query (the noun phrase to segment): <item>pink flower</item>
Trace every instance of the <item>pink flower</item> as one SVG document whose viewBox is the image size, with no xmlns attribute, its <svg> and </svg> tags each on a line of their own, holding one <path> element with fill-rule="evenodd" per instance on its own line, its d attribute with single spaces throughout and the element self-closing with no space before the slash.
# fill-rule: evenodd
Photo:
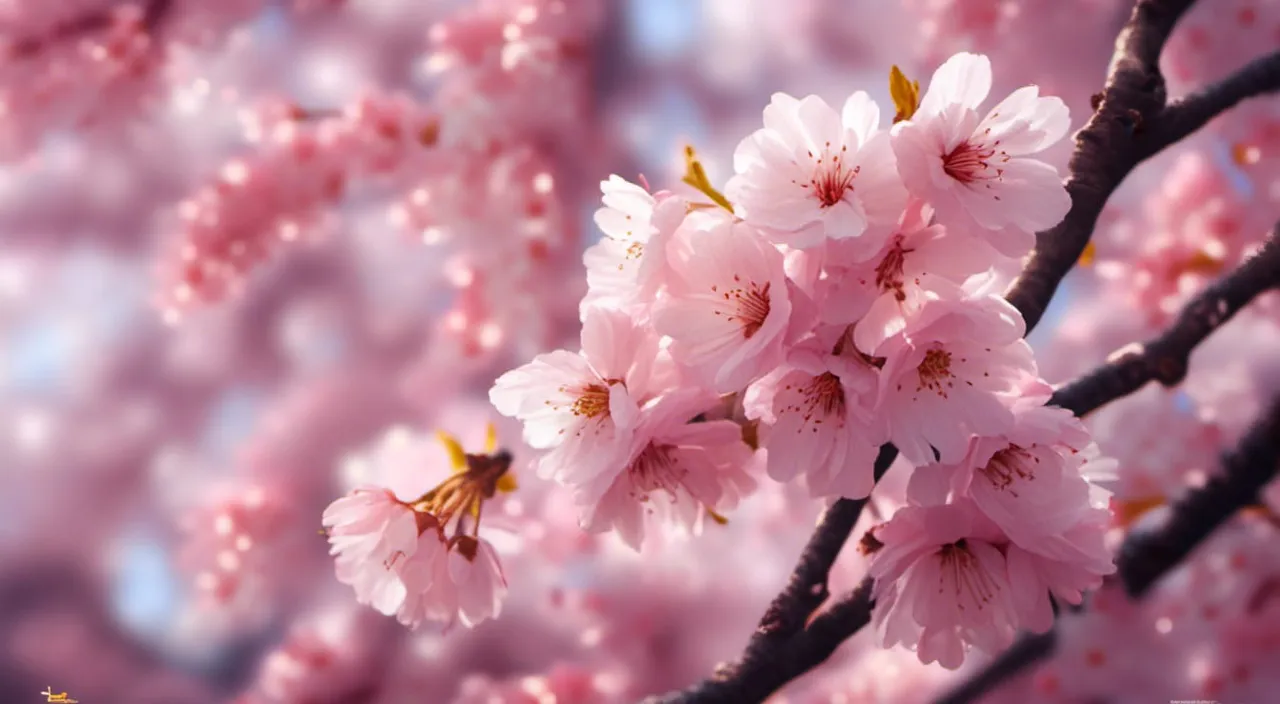
<svg viewBox="0 0 1280 704">
<path fill-rule="evenodd" d="M 1049 597 L 1051 593 L 1059 600 L 1072 604 L 1081 604 L 1083 592 L 1101 587 L 1105 575 L 1114 573 L 1116 569 L 1103 542 L 1107 525 L 1105 510 L 1095 521 L 1079 523 L 1061 536 L 1067 544 L 1091 547 L 1090 552 L 1101 555 L 1092 560 L 1084 559 L 1068 560 L 1054 559 L 1013 544 L 1007 546 L 1006 553 L 1008 572 L 1015 607 L 1021 627 L 1037 632 L 1045 632 L 1053 625 L 1054 617 L 1052 604 Z"/>
<path fill-rule="evenodd" d="M 418 544 L 418 525 L 415 512 L 389 491 L 375 488 L 360 488 L 330 504 L 323 514 L 323 525 L 327 526 L 332 554 L 336 555 L 337 580 L 353 587 L 360 603 L 369 605 L 385 615 L 394 614 L 404 601 L 406 589 L 398 574 L 398 565 L 414 554 Z"/>
<path fill-rule="evenodd" d="M 417 550 L 399 566 L 399 575 L 406 588 L 406 597 L 396 615 L 400 623 L 415 629 L 426 620 L 447 623 L 456 619 L 458 596 L 449 577 L 449 549 L 437 530 L 426 530 L 419 536 Z"/>
<path fill-rule="evenodd" d="M 858 323 L 854 340 L 865 353 L 871 351 L 883 340 L 902 331 L 907 321 L 932 297 L 959 295 L 959 287 L 971 276 L 987 271 L 998 255 L 979 239 L 929 223 L 933 211 L 917 199 L 903 213 L 899 224 L 879 252 L 869 252 L 854 241 L 829 242 L 826 263 L 825 298 L 839 304 L 823 306 L 823 321 L 831 323 Z"/>
<path fill-rule="evenodd" d="M 872 471 L 880 440 L 872 435 L 872 406 L 877 385 L 877 370 L 864 356 L 857 354 L 842 327 L 835 332 L 836 342 L 831 344 L 831 334 L 824 334 L 789 353 L 787 364 L 749 387 L 743 403 L 747 417 L 762 420 L 761 441 L 767 448 L 767 472 L 775 481 L 788 482 L 803 472 L 812 495 L 866 498 L 874 484 Z"/>
<path fill-rule="evenodd" d="M 936 299 L 929 302 L 907 330 L 879 345 L 873 354 L 886 360 L 881 372 L 877 408 L 889 438 L 909 461 L 918 466 L 940 462 L 957 462 L 965 456 L 971 435 L 995 436 L 1007 431 L 1014 423 L 1010 407 L 1020 381 L 1036 373 L 1032 350 L 1022 338 L 1025 327 L 1016 310 L 1002 299 L 992 296 L 955 300 Z M 935 461 L 934 448 L 941 458 Z"/>
<path fill-rule="evenodd" d="M 448 553 L 448 572 L 452 587 L 457 599 L 458 617 L 465 627 L 473 627 L 485 620 L 498 617 L 507 591 L 507 584 L 496 553 L 492 545 L 483 539 L 463 536 L 454 543 Z"/>
<path fill-rule="evenodd" d="M 934 505 L 948 500 L 969 502 L 996 525 L 1011 542 L 1006 548 L 1010 580 L 1014 588 L 1014 603 L 1023 626 L 1040 632 L 1052 625 L 1053 616 L 1049 598 L 1050 592 L 1072 603 L 1079 603 L 1082 591 L 1100 586 L 1102 577 L 1115 571 L 1112 556 L 1104 541 L 1111 516 L 1105 508 L 1109 493 L 1092 482 L 1109 463 L 1098 458 L 1084 425 L 1066 410 L 1038 405 L 1042 398 L 1023 398 L 1015 405 L 1016 419 L 1013 428 L 1000 436 L 975 438 L 965 459 L 957 464 L 919 467 L 912 475 L 908 491 L 910 501 Z"/>
<path fill-rule="evenodd" d="M 1032 546 L 1047 538 L 1060 535 L 1081 521 L 1082 515 L 1091 509 L 1091 488 L 1081 472 L 1086 459 L 1082 451 L 1091 441 L 1082 423 L 1067 410 L 1041 406 L 1018 408 L 1010 429 L 998 435 L 973 438 L 966 455 L 957 463 L 919 467 L 912 475 L 909 495 L 914 502 L 940 503 L 950 496 L 970 496 L 976 506 L 1015 542 L 1025 546 Z"/>
<path fill-rule="evenodd" d="M 723 420 L 688 422 L 692 417 L 707 407 L 707 398 L 699 393 L 679 393 L 666 396 L 644 411 L 644 418 L 637 430 L 629 459 L 616 472 L 582 488 L 576 498 L 582 510 L 582 526 L 593 533 L 614 529 L 628 546 L 639 551 L 643 541 L 646 515 L 659 524 L 674 524 L 691 533 L 697 533 L 707 512 L 722 512 L 734 508 L 740 498 L 755 489 L 755 481 L 744 471 L 753 451 L 743 442 L 741 427 L 734 422 Z"/>
<path fill-rule="evenodd" d="M 902 180 L 911 193 L 930 202 L 941 224 L 982 236 L 1006 256 L 1025 255 L 1034 243 L 1033 233 L 1056 225 L 1070 208 L 1070 201 L 1055 167 L 1030 157 L 1058 141 L 1069 128 L 1069 112 L 1060 99 L 1040 96 L 1036 86 L 1027 86 L 1016 91 L 981 118 L 978 109 L 990 91 L 992 77 L 990 63 L 985 56 L 961 53 L 949 58 L 935 73 L 914 117 L 892 127 L 892 143 Z"/>
<path fill-rule="evenodd" d="M 653 310 L 653 324 L 658 333 L 672 337 L 671 357 L 696 372 L 706 386 L 722 393 L 738 391 L 776 366 L 781 360 L 791 309 L 789 282 L 784 271 L 782 254 L 753 228 L 727 218 L 704 214 L 702 218 L 689 217 L 676 232 L 669 252 L 672 277 Z"/>
<path fill-rule="evenodd" d="M 994 655 L 1011 643 L 1017 623 L 1011 585 L 1007 576 L 1006 560 L 998 546 L 1003 536 L 968 502 L 929 507 L 909 506 L 900 509 L 873 534 L 882 545 L 874 555 L 868 572 L 875 580 L 872 620 L 880 643 L 887 648 L 900 643 L 917 651 L 921 663 L 937 662 L 950 670 L 961 666 L 965 651 L 970 644 Z"/>
<path fill-rule="evenodd" d="M 764 111 L 764 127 L 742 141 L 734 154 L 735 175 L 726 185 L 726 194 L 744 219 L 778 237 L 780 242 L 799 248 L 819 244 L 826 238 L 859 238 L 871 226 L 893 224 L 904 202 L 905 195 L 896 172 L 887 133 L 878 132 L 879 108 L 864 92 L 857 92 L 848 98 L 840 114 L 816 95 L 799 100 L 782 93 L 776 93 Z M 879 249 L 878 241 L 870 249 Z"/>
<path fill-rule="evenodd" d="M 498 557 L 491 544 L 481 538 L 462 536 L 446 542 L 439 531 L 434 529 L 424 531 L 415 554 L 401 564 L 399 572 L 407 591 L 407 596 L 397 614 L 398 621 L 414 629 L 426 620 L 450 624 L 458 620 L 469 629 L 486 620 L 498 617 L 507 591 L 507 585 Z"/>
<path fill-rule="evenodd" d="M 553 450 L 540 458 L 540 474 L 568 485 L 590 479 L 608 467 L 624 461 L 640 405 L 661 389 L 664 365 L 670 371 L 670 360 L 659 350 L 657 337 L 635 323 L 624 312 L 594 307 L 587 309 L 582 331 L 582 350 L 579 354 L 561 350 L 537 356 L 532 362 L 499 377 L 490 391 L 490 400 L 500 413 L 523 420 L 525 441 L 534 448 Z"/>
<path fill-rule="evenodd" d="M 666 267 L 666 244 L 671 234 L 684 219 L 688 205 L 685 199 L 663 193 L 652 195 L 639 186 L 614 175 L 601 184 L 604 206 L 595 212 L 595 221 L 605 237 L 585 251 L 584 259 L 587 271 L 588 292 L 581 304 L 583 316 L 590 305 L 628 309 L 651 303 L 664 280 Z"/>
</svg>

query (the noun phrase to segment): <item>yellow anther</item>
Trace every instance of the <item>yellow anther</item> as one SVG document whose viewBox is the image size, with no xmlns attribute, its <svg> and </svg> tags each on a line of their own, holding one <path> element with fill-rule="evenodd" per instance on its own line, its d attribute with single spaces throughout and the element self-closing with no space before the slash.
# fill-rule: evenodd
<svg viewBox="0 0 1280 704">
<path fill-rule="evenodd" d="M 514 475 L 509 471 L 499 478 L 496 483 L 497 491 L 501 493 L 510 493 L 515 491 L 518 487 L 518 483 Z"/>
<path fill-rule="evenodd" d="M 912 118 L 918 109 L 920 101 L 920 87 L 918 81 L 910 81 L 897 65 L 891 67 L 889 82 L 890 94 L 895 105 L 896 111 L 893 121 L 895 123 Z"/>
<path fill-rule="evenodd" d="M 493 454 L 497 449 L 497 430 L 495 425 L 491 422 L 487 424 L 484 446 L 484 450 L 486 454 Z"/>
<path fill-rule="evenodd" d="M 450 456 L 450 462 L 455 473 L 465 472 L 468 467 L 468 463 L 466 455 L 457 438 L 443 431 L 437 431 L 436 436 L 439 441 L 444 445 Z"/>
<path fill-rule="evenodd" d="M 1096 261 L 1096 245 L 1091 240 L 1082 252 L 1077 262 L 1080 266 L 1089 267 Z"/>
<path fill-rule="evenodd" d="M 686 173 L 682 181 L 693 187 L 709 197 L 715 203 L 732 213 L 734 212 L 733 207 L 724 195 L 711 184 L 703 166 L 697 158 L 695 150 L 692 146 L 687 146 L 685 150 Z"/>
</svg>

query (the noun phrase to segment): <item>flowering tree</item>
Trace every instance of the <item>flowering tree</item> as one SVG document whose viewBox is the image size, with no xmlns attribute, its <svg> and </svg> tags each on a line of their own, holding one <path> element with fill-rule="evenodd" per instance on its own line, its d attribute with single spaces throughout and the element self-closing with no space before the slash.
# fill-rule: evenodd
<svg viewBox="0 0 1280 704">
<path fill-rule="evenodd" d="M 1280 2 L 1238 1 L 915 2 L 849 9 L 838 3 L 703 3 L 703 33 L 682 72 L 627 48 L 627 26 L 644 20 L 618 3 L 552 0 L 268 2 L 14 2 L 0 10 L 7 59 L 0 88 L 0 141 L 18 179 L 5 184 L 5 274 L 11 481 L 27 500 L 5 503 L 18 528 L 1 544 L 14 571 L 2 582 L 14 701 L 50 678 L 87 700 L 289 702 L 606 702 L 1061 701 L 1260 698 L 1276 687 L 1277 619 L 1280 441 L 1280 308 L 1263 294 L 1280 285 L 1278 108 L 1279 61 Z M 644 145 L 645 109 L 673 85 L 696 99 L 716 126 L 702 153 Z M 706 57 L 725 44 L 751 48 L 738 75 Z M 790 84 L 826 72 L 836 103 Z M 806 50 L 751 39 L 778 30 L 803 38 Z M 290 57 L 317 64 L 311 83 L 291 73 Z M 175 571 L 145 572 L 149 553 Z"/>
</svg>

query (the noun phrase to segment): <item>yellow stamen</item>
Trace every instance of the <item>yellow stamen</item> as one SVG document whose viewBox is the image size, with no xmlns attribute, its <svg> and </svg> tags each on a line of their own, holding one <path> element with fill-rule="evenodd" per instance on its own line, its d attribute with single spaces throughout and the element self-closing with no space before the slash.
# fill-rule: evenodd
<svg viewBox="0 0 1280 704">
<path fill-rule="evenodd" d="M 487 424 L 486 431 L 486 435 L 484 445 L 484 450 L 486 454 L 493 454 L 497 449 L 497 433 L 496 426 L 491 422 Z"/>
<path fill-rule="evenodd" d="M 714 522 L 720 525 L 727 525 L 729 521 L 726 517 L 710 509 L 707 509 L 707 513 L 711 518 Z"/>
<path fill-rule="evenodd" d="M 518 489 L 518 483 L 514 475 L 509 471 L 497 479 L 496 486 L 499 493 L 511 493 Z"/>
<path fill-rule="evenodd" d="M 890 93 L 896 109 L 895 115 L 893 119 L 894 123 L 911 119 L 919 108 L 920 100 L 920 89 L 919 82 L 909 80 L 897 65 L 891 67 L 889 82 Z"/>
<path fill-rule="evenodd" d="M 686 173 L 682 181 L 693 187 L 709 197 L 715 203 L 732 213 L 735 211 L 725 196 L 711 184 L 703 166 L 697 158 L 695 150 L 692 146 L 687 146 L 685 150 Z"/>
<path fill-rule="evenodd" d="M 449 454 L 452 467 L 455 473 L 466 471 L 468 465 L 465 452 L 457 438 L 443 431 L 437 431 L 436 436 L 439 441 L 444 445 Z"/>
<path fill-rule="evenodd" d="M 1094 242 L 1090 241 L 1082 252 L 1077 262 L 1080 266 L 1089 267 L 1096 261 L 1096 246 Z"/>
</svg>

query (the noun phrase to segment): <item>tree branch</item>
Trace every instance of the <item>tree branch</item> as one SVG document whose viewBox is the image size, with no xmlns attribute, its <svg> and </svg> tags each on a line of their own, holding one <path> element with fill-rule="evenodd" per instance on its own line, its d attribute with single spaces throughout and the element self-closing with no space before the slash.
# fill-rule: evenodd
<svg viewBox="0 0 1280 704">
<path fill-rule="evenodd" d="M 1257 502 L 1260 490 L 1275 477 L 1280 469 L 1280 399 L 1276 399 L 1266 413 L 1246 434 L 1234 451 L 1222 457 L 1223 472 L 1210 478 L 1205 485 L 1187 493 L 1173 504 L 1156 527 L 1131 533 L 1123 543 L 1117 561 L 1118 573 L 1128 593 L 1135 598 L 1144 596 L 1156 581 L 1193 551 L 1195 547 L 1239 510 Z"/>
<path fill-rule="evenodd" d="M 1148 141 L 1148 148 L 1157 147 L 1157 151 L 1170 144 L 1178 142 L 1201 128 L 1213 118 L 1231 108 L 1245 99 L 1280 90 L 1280 50 L 1254 60 L 1224 79 L 1169 105 L 1165 110 Z"/>
<path fill-rule="evenodd" d="M 1223 472 L 1201 487 L 1188 492 L 1172 506 L 1159 526 L 1146 531 L 1131 533 L 1122 544 L 1117 562 L 1118 574 L 1127 592 L 1135 598 L 1143 597 L 1153 584 L 1184 559 L 1197 545 L 1238 511 L 1256 502 L 1259 490 L 1280 473 L 1280 398 L 1277 398 L 1240 441 L 1235 450 L 1224 455 L 1222 462 Z M 936 700 L 934 704 L 969 704 L 1053 653 L 1057 643 L 1055 630 L 1045 634 L 1025 637 L 994 661 L 944 696 Z"/>
<path fill-rule="evenodd" d="M 1103 365 L 1057 389 L 1048 404 L 1066 408 L 1082 416 L 1111 401 L 1134 392 L 1149 382 L 1157 381 L 1168 388 L 1180 383 L 1186 375 L 1190 354 L 1204 340 L 1258 295 L 1270 289 L 1280 287 L 1280 224 L 1277 224 L 1261 248 L 1230 274 L 1220 279 L 1193 298 L 1182 310 L 1173 326 L 1146 343 L 1131 345 L 1115 352 Z"/>
<path fill-rule="evenodd" d="M 644 704 L 743 704 L 762 701 L 790 681 L 824 662 L 840 644 L 869 621 L 871 606 L 871 579 L 866 579 L 852 592 L 809 623 L 814 613 L 830 595 L 828 584 L 829 572 L 848 539 L 867 500 L 841 498 L 824 511 L 785 587 L 769 606 L 737 663 L 722 664 L 711 678 L 685 690 L 647 699 Z M 899 451 L 891 445 L 883 445 L 873 468 L 877 482 L 897 457 Z"/>
<path fill-rule="evenodd" d="M 1139 0 L 1119 37 L 1103 91 L 1094 97 L 1095 112 L 1075 137 L 1076 146 L 1069 163 L 1069 176 L 1066 185 L 1073 204 L 1061 224 L 1037 234 L 1036 248 L 1021 274 L 1005 296 L 1023 314 L 1029 332 L 1039 322 L 1060 282 L 1078 261 L 1090 239 L 1099 216 L 1108 199 L 1135 166 L 1170 144 L 1153 138 L 1166 107 L 1166 87 L 1158 65 L 1161 52 L 1176 23 L 1195 0 Z"/>
</svg>

